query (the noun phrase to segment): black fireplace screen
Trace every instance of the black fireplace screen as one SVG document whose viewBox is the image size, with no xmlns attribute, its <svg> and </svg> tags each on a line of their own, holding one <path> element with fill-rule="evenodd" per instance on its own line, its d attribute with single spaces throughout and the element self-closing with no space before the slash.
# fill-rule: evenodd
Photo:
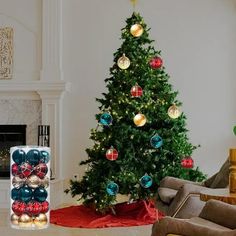
<svg viewBox="0 0 236 236">
<path fill-rule="evenodd" d="M 3 177 L 9 177 L 10 175 L 10 147 L 21 145 L 25 145 L 26 143 L 26 125 L 0 125 L 0 178 Z"/>
</svg>

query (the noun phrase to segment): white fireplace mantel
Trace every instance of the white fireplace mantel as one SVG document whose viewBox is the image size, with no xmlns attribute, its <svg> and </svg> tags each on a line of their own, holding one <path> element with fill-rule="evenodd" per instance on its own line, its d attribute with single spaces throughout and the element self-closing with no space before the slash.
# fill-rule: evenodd
<svg viewBox="0 0 236 236">
<path fill-rule="evenodd" d="M 20 99 L 41 100 L 42 104 L 42 125 L 50 125 L 50 145 L 52 154 L 51 167 L 53 175 L 56 179 L 61 179 L 62 174 L 61 171 L 61 141 L 61 131 L 62 107 L 61 102 L 64 92 L 70 90 L 70 84 L 66 82 L 61 80 L 53 81 L 40 80 L 36 81 L 25 81 L 9 80 L 4 81 L 0 81 L 0 99 Z"/>
<path fill-rule="evenodd" d="M 66 81 L 44 81 L 40 80 L 36 81 L 22 81 L 11 80 L 7 81 L 0 81 L 0 92 L 9 92 L 7 93 L 16 92 L 34 92 L 34 91 L 38 93 L 43 92 L 51 92 L 51 93 L 56 95 L 61 96 L 62 92 L 71 90 L 70 89 L 70 84 L 65 82 Z"/>
</svg>

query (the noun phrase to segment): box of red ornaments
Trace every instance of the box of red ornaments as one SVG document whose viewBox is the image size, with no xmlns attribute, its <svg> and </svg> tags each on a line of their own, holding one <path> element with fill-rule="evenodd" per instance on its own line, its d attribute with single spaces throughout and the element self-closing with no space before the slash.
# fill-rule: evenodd
<svg viewBox="0 0 236 236">
<path fill-rule="evenodd" d="M 49 206 L 50 200 L 49 191 L 50 169 L 50 147 L 30 146 L 17 146 L 10 149 L 11 165 L 11 174 L 10 178 L 11 182 L 10 216 L 10 223 L 13 228 L 22 229 L 40 229 L 47 228 L 49 224 Z"/>
</svg>

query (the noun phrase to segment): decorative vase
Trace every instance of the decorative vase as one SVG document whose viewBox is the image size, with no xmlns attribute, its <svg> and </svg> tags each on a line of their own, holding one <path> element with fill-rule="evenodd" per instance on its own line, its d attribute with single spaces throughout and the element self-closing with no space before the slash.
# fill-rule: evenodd
<svg viewBox="0 0 236 236">
<path fill-rule="evenodd" d="M 234 193 L 235 195 L 236 191 L 236 149 L 230 149 L 230 153 L 229 158 L 230 162 L 230 166 L 229 170 L 230 168 L 229 181 L 229 187 L 230 193 Z"/>
<path fill-rule="evenodd" d="M 11 168 L 10 180 L 11 180 L 10 209 L 10 226 L 17 229 L 27 229 L 31 230 L 48 228 L 49 224 L 49 214 L 50 202 L 49 198 L 50 188 L 49 184 L 50 176 L 50 148 L 41 146 L 16 146 L 10 148 Z"/>
</svg>

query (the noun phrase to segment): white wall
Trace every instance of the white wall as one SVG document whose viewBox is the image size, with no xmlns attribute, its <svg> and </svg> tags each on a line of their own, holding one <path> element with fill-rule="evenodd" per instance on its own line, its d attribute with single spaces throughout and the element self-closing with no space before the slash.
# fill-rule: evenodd
<svg viewBox="0 0 236 236">
<path fill-rule="evenodd" d="M 235 79 L 236 69 L 235 65 L 236 57 L 236 0 L 230 0 L 152 0 L 140 0 L 137 9 L 151 29 L 150 37 L 155 40 L 155 49 L 161 49 L 167 72 L 171 75 L 171 82 L 179 93 L 178 99 L 183 102 L 183 110 L 186 114 L 191 142 L 202 145 L 194 154 L 195 163 L 205 172 L 211 174 L 216 171 L 227 157 L 229 148 L 235 145 L 236 139 L 233 135 L 232 128 L 236 121 L 235 117 L 236 109 L 235 103 L 236 97 L 235 92 L 236 84 Z M 104 80 L 109 74 L 109 69 L 113 62 L 113 54 L 121 45 L 120 41 L 121 29 L 125 25 L 125 21 L 133 12 L 128 0 L 70 0 L 63 2 L 63 60 L 64 80 L 72 82 L 72 89 L 70 93 L 65 94 L 63 103 L 63 154 L 64 160 L 63 169 L 64 177 L 72 177 L 76 172 L 83 176 L 83 170 L 78 168 L 78 163 L 87 157 L 85 149 L 93 144 L 89 139 L 90 129 L 97 125 L 94 116 L 98 109 L 98 104 L 94 99 L 106 90 Z"/>
<path fill-rule="evenodd" d="M 13 27 L 13 43 L 14 47 L 13 52 L 13 80 L 38 80 L 41 67 L 41 7 L 41 0 L 0 0 L 0 27 Z"/>
</svg>

